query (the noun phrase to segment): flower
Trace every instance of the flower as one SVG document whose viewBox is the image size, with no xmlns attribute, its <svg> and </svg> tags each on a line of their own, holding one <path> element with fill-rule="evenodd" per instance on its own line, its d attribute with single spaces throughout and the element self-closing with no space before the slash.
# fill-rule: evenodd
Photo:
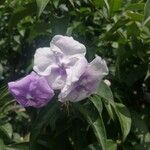
<svg viewBox="0 0 150 150">
<path fill-rule="evenodd" d="M 86 49 L 84 45 L 75 40 L 71 37 L 56 35 L 56 37 L 55 35 L 50 43 L 50 47 L 46 47 L 37 49 L 35 54 L 34 57 L 34 66 L 33 68 L 35 72 L 42 76 L 45 76 L 52 88 L 56 90 L 58 89 L 62 89 L 64 87 L 66 80 L 70 75 L 69 74 L 73 71 L 72 68 L 77 67 L 75 68 L 80 68 L 80 62 L 85 61 L 86 61 L 85 57 Z M 77 74 L 77 73 L 73 76 L 75 77 Z"/>
<path fill-rule="evenodd" d="M 38 75 L 34 72 L 30 72 L 32 73 L 23 78 L 14 82 L 9 82 L 8 85 L 9 90 L 12 95 L 16 98 L 17 102 L 23 106 L 23 107 L 27 107 L 31 106 L 36 107 L 41 107 L 45 105 L 51 100 L 54 95 L 54 92 L 47 82 L 45 78 Z"/>
<path fill-rule="evenodd" d="M 59 96 L 59 101 L 63 102 L 67 101 L 76 102 L 84 99 L 92 94 L 96 92 L 97 87 L 99 86 L 100 82 L 104 76 L 108 74 L 108 69 L 105 61 L 100 58 L 102 57 L 97 56 L 96 57 L 91 63 L 87 63 L 86 67 L 82 68 L 79 73 L 78 76 L 79 76 L 78 80 L 71 81 L 69 77 L 69 79 L 66 83 Z"/>
</svg>

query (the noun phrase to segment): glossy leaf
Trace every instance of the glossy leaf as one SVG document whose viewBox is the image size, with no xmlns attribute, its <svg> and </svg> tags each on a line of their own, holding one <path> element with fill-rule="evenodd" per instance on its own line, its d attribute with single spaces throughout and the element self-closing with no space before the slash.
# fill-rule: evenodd
<svg viewBox="0 0 150 150">
<path fill-rule="evenodd" d="M 115 111 L 118 117 L 120 123 L 123 136 L 123 140 L 125 140 L 130 131 L 131 127 L 131 118 L 130 114 L 128 110 L 123 104 L 119 103 L 114 103 L 116 104 L 116 108 Z"/>
<path fill-rule="evenodd" d="M 101 98 L 96 95 L 92 96 L 94 97 L 90 97 L 90 99 L 98 111 L 100 115 L 101 115 L 103 107 L 102 105 L 102 101 Z"/>
<path fill-rule="evenodd" d="M 40 16 L 44 10 L 47 5 L 49 1 L 50 0 L 36 0 L 38 11 L 38 16 Z"/>
<path fill-rule="evenodd" d="M 90 111 L 91 110 L 87 109 L 81 105 L 77 104 L 72 105 L 76 108 L 75 109 L 79 111 L 84 117 L 92 128 L 96 137 L 97 137 L 97 141 L 98 141 L 102 148 L 102 150 L 106 150 L 106 140 L 107 138 L 105 128 L 102 117 L 100 116 L 97 118 L 94 117 L 95 113 Z"/>
<path fill-rule="evenodd" d="M 76 108 L 75 109 L 79 111 L 84 117 L 92 128 L 96 137 L 97 137 L 97 139 L 100 144 L 102 148 L 102 150 L 106 150 L 106 138 L 107 140 L 106 134 L 105 127 L 101 116 L 100 116 L 95 120 L 94 121 L 92 116 L 94 115 L 93 113 L 95 112 L 88 111 L 90 110 L 84 108 L 83 106 L 78 104 L 77 104 L 72 105 Z"/>
<path fill-rule="evenodd" d="M 115 103 L 113 97 L 113 95 L 109 86 L 107 86 L 103 81 L 100 85 L 99 90 L 98 88 L 97 94 L 105 100 L 106 100 L 106 104 L 105 104 L 109 114 L 110 115 L 112 119 L 114 119 L 113 110 L 112 111 L 111 107 L 113 108 L 115 112 L 118 117 L 120 123 L 123 136 L 123 140 L 125 140 L 130 131 L 131 125 L 131 118 L 130 114 L 128 110 L 123 104 L 119 103 Z M 107 104 L 108 102 L 108 106 Z"/>
<path fill-rule="evenodd" d="M 104 103 L 105 106 L 109 115 L 112 120 L 114 120 L 115 116 L 114 118 L 114 114 L 112 106 L 108 103 Z"/>
<path fill-rule="evenodd" d="M 107 100 L 107 102 L 112 104 L 113 106 L 114 104 L 114 102 L 113 95 L 109 86 L 105 85 L 107 84 L 102 81 L 100 84 L 99 88 L 97 90 L 96 94 L 103 98 L 103 99 Z"/>
</svg>

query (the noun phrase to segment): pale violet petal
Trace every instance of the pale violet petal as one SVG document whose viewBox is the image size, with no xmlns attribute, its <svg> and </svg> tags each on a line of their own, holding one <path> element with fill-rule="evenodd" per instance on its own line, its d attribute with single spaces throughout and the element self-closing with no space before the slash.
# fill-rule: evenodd
<svg viewBox="0 0 150 150">
<path fill-rule="evenodd" d="M 86 68 L 88 65 L 88 63 L 85 57 L 81 55 L 76 55 L 73 57 L 74 56 L 70 57 L 70 63 L 72 59 L 73 61 L 74 59 L 74 63 L 71 65 L 73 66 L 71 66 L 66 69 L 67 75 L 67 77 L 66 84 L 70 84 L 70 83 L 78 81 L 81 75 L 85 72 Z"/>
<path fill-rule="evenodd" d="M 66 72 L 65 70 L 60 68 L 58 66 L 51 69 L 51 74 L 47 76 L 46 77 L 49 83 L 52 87 L 53 89 L 58 90 L 63 88 L 65 84 L 66 78 L 67 77 Z"/>
<path fill-rule="evenodd" d="M 105 61 L 103 60 L 98 56 L 96 56 L 96 57 L 92 62 L 87 64 L 83 69 L 83 72 L 79 69 L 81 72 L 79 73 L 80 75 L 77 80 L 74 80 L 74 82 L 72 82 L 66 81 L 66 84 L 59 95 L 59 101 L 63 102 L 67 101 L 76 102 L 84 99 L 88 97 L 92 94 L 96 92 L 96 90 L 100 83 L 103 77 L 108 74 L 108 69 Z M 73 70 L 75 70 L 74 68 Z M 69 84 L 67 83 L 69 82 Z"/>
<path fill-rule="evenodd" d="M 85 55 L 86 51 L 86 47 L 82 44 L 75 40 L 71 37 L 59 35 L 55 35 L 50 43 L 50 47 L 51 47 L 53 51 L 57 51 L 57 52 L 61 50 L 61 52 L 65 53 L 63 54 L 65 55 L 69 55 L 80 54 Z"/>
<path fill-rule="evenodd" d="M 45 76 L 50 74 L 51 72 L 51 65 L 55 66 L 56 60 L 54 53 L 52 52 L 50 48 L 46 47 L 42 48 L 38 48 L 35 53 L 34 58 L 34 65 L 33 70 L 39 74 L 39 75 L 43 75 Z"/>
<path fill-rule="evenodd" d="M 108 73 L 108 68 L 105 60 L 103 60 L 100 56 L 96 55 L 96 58 L 91 62 L 89 66 L 93 69 L 94 72 L 97 72 L 103 75 L 107 75 Z"/>
<path fill-rule="evenodd" d="M 10 92 L 14 97 L 17 101 L 19 103 L 24 107 L 35 107 L 37 108 L 42 107 L 48 104 L 48 103 L 52 98 L 54 96 L 54 92 L 52 88 L 49 85 L 47 81 L 44 77 L 40 76 L 34 72 L 31 73 L 23 78 L 19 80 L 11 82 L 8 83 L 8 88 Z"/>
</svg>

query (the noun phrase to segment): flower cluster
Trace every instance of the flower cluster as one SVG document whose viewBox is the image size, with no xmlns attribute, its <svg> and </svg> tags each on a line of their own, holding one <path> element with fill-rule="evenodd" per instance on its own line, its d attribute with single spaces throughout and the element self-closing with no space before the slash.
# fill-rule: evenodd
<svg viewBox="0 0 150 150">
<path fill-rule="evenodd" d="M 34 61 L 33 72 L 25 77 L 17 81 L 8 83 L 9 90 L 15 98 L 22 106 L 26 107 L 30 106 L 37 107 L 41 107 L 47 104 L 51 100 L 54 95 L 54 90 L 59 90 L 60 92 L 58 96 L 58 100 L 62 102 L 70 101 L 74 102 L 82 100 L 94 93 L 103 77 L 108 74 L 108 69 L 105 61 L 101 59 L 102 58 L 98 56 L 91 62 L 89 64 L 85 57 L 86 51 L 86 47 L 82 44 L 70 37 L 59 35 L 55 35 L 50 43 L 50 47 L 46 47 L 37 49 L 34 56 Z"/>
</svg>

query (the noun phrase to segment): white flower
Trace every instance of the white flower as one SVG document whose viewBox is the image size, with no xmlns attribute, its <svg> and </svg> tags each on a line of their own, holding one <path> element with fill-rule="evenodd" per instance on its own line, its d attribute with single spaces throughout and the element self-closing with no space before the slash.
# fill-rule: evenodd
<svg viewBox="0 0 150 150">
<path fill-rule="evenodd" d="M 85 62 L 87 62 L 84 56 L 86 52 L 86 49 L 84 45 L 75 40 L 71 37 L 56 35 L 52 40 L 50 44 L 50 47 L 41 48 L 37 49 L 35 54 L 34 57 L 34 68 L 33 66 L 34 71 L 38 73 L 38 74 L 46 77 L 49 83 L 52 87 L 54 89 L 61 89 L 64 87 L 66 80 L 66 79 L 71 80 L 73 81 L 78 79 L 78 72 L 81 70 L 82 66 L 80 63 L 84 61 Z"/>
<path fill-rule="evenodd" d="M 88 63 L 85 57 L 86 49 L 84 45 L 75 40 L 71 37 L 64 36 L 60 35 L 55 35 L 50 43 L 50 47 L 40 48 L 36 50 L 36 52 L 34 56 L 34 68 L 33 66 L 34 71 L 38 73 L 39 75 L 44 76 L 47 80 L 50 86 L 55 90 L 61 90 L 59 95 L 58 97 L 60 102 L 70 101 L 74 102 L 82 100 L 94 93 L 99 85 L 99 84 L 104 76 L 108 74 L 108 69 L 105 61 L 100 58 L 102 57 L 96 56 L 96 57 L 92 62 Z"/>
</svg>

